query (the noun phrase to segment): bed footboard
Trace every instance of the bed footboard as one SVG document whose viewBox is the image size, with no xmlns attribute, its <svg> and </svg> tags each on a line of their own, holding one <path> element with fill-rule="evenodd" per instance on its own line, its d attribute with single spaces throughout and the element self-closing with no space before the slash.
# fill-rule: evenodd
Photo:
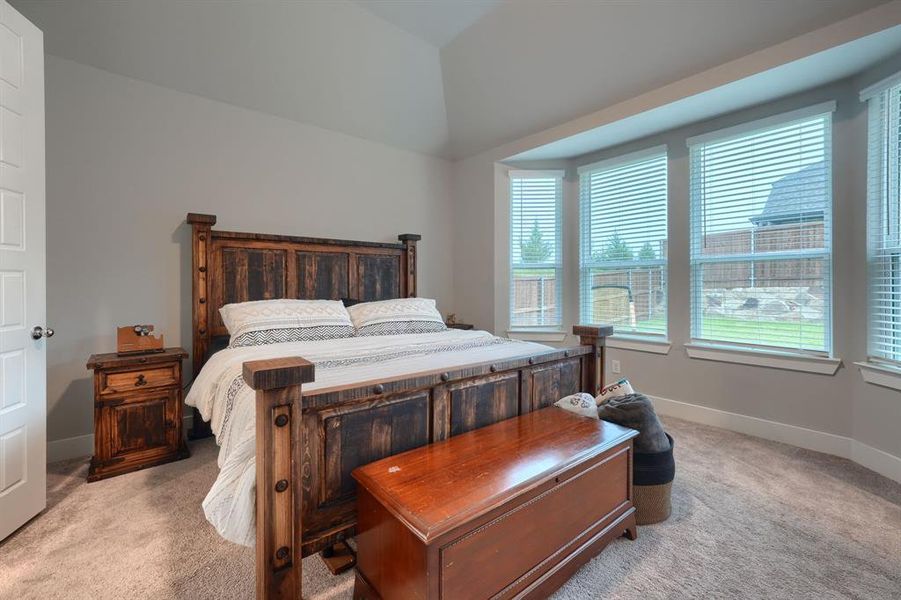
<svg viewBox="0 0 901 600">
<path fill-rule="evenodd" d="M 256 393 L 256 596 L 260 599 L 302 599 L 302 498 L 300 492 L 301 462 L 298 458 L 302 440 L 301 385 L 314 380 L 314 365 L 301 357 L 246 362 L 243 366 L 243 379 Z"/>
<path fill-rule="evenodd" d="M 301 385 L 314 380 L 314 365 L 300 357 L 246 362 L 243 368 L 244 381 L 256 392 L 256 575 L 257 599 L 302 599 L 302 557 L 322 550 L 353 535 L 356 519 L 354 486 L 350 474 L 354 468 L 377 459 L 548 406 L 560 397 L 580 390 L 596 395 L 603 384 L 605 339 L 614 331 L 610 326 L 575 326 L 572 332 L 581 339 L 578 347 L 549 350 L 512 359 L 468 365 L 445 371 L 431 371 L 394 379 L 363 382 L 357 385 L 301 393 Z"/>
<path fill-rule="evenodd" d="M 580 337 L 580 345 L 586 345 L 594 347 L 591 355 L 585 357 L 582 371 L 583 379 L 583 390 L 597 397 L 604 384 L 605 378 L 604 372 L 605 364 L 605 342 L 607 337 L 613 334 L 613 326 L 605 325 L 575 325 L 573 329 L 573 334 Z"/>
</svg>

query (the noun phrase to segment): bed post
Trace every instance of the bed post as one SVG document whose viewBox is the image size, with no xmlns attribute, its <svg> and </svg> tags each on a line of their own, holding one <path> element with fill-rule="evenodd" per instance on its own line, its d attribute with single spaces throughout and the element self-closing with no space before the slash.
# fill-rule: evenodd
<svg viewBox="0 0 901 600">
<path fill-rule="evenodd" d="M 397 237 L 404 245 L 406 273 L 405 271 L 406 297 L 416 297 L 417 293 L 416 282 L 416 277 L 417 269 L 416 262 L 417 258 L 416 253 L 416 243 L 421 239 L 421 235 L 408 233 L 406 234 L 401 234 Z"/>
<path fill-rule="evenodd" d="M 314 365 L 305 359 L 296 357 L 244 362 L 243 367 L 243 379 L 256 393 L 256 596 L 258 600 L 302 600 L 302 521 L 301 466 L 300 453 L 302 445 L 301 385 L 314 380 Z"/>
<path fill-rule="evenodd" d="M 192 348 L 192 377 L 196 377 L 202 366 L 210 338 L 208 312 L 208 269 L 209 265 L 211 229 L 217 219 L 215 215 L 192 213 L 187 213 L 187 222 L 192 228 Z M 203 438 L 212 435 L 210 424 L 204 421 L 195 407 L 193 411 L 193 421 L 189 439 Z"/>
<path fill-rule="evenodd" d="M 573 334 L 580 337 L 580 344 L 593 346 L 593 352 L 583 356 L 582 372 L 583 378 L 583 389 L 595 396 L 599 393 L 604 384 L 605 354 L 605 341 L 607 337 L 613 334 L 613 327 L 608 325 L 591 326 L 583 325 L 574 325 Z"/>
</svg>

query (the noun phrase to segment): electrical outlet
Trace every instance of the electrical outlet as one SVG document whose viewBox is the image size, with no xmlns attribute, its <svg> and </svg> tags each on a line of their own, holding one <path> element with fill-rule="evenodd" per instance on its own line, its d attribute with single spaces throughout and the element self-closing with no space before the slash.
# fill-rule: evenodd
<svg viewBox="0 0 901 600">
<path fill-rule="evenodd" d="M 612 372 L 615 374 L 620 374 L 621 372 L 621 364 L 619 360 L 612 360 L 611 362 Z"/>
</svg>

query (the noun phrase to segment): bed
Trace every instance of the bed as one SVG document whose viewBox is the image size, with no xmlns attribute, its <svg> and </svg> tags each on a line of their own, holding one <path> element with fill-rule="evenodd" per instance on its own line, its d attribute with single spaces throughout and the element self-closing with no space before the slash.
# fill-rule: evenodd
<svg viewBox="0 0 901 600">
<path fill-rule="evenodd" d="M 223 537 L 237 543 L 256 546 L 256 594 L 262 598 L 301 598 L 301 557 L 321 551 L 333 570 L 353 563 L 335 560 L 335 547 L 352 535 L 355 522 L 355 486 L 350 472 L 359 465 L 544 407 L 567 394 L 584 391 L 596 394 L 602 382 L 604 341 L 613 328 L 601 326 L 576 326 L 581 345 L 562 349 L 498 338 L 486 332 L 453 330 L 442 332 L 282 343 L 210 351 L 228 335 L 218 310 L 228 303 L 277 298 L 382 300 L 416 296 L 416 245 L 421 236 L 406 233 L 395 243 L 336 240 L 215 230 L 216 216 L 191 213 L 187 220 L 192 229 L 193 329 L 193 366 L 196 379 L 186 400 L 196 408 L 193 437 L 214 434 L 220 447 L 219 475 L 203 506 L 208 518 Z"/>
</svg>

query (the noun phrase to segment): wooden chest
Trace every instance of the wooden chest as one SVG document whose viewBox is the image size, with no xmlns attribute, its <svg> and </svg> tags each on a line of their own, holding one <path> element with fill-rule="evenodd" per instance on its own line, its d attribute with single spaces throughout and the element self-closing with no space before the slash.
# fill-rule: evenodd
<svg viewBox="0 0 901 600">
<path fill-rule="evenodd" d="M 113 353 L 92 355 L 86 366 L 94 372 L 95 449 L 89 471 L 88 482 L 187 457 L 189 453 L 182 434 L 182 360 L 188 355 L 182 348 L 168 348 L 164 352 L 144 355 L 120 356 Z"/>
<path fill-rule="evenodd" d="M 625 534 L 632 540 L 636 535 L 631 478 L 632 440 L 637 431 L 578 416 L 555 407 L 549 407 L 360 467 L 353 472 L 358 483 L 357 570 L 354 598 L 415 599 L 538 598 L 547 596 L 610 541 Z"/>
</svg>

